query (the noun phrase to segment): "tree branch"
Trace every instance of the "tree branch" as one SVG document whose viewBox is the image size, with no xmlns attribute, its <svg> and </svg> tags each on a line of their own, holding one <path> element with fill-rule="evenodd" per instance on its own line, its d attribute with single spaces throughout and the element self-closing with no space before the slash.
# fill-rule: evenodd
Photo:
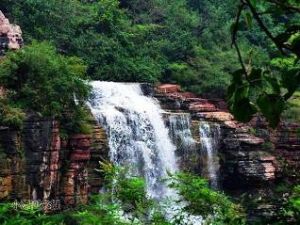
<svg viewBox="0 0 300 225">
<path fill-rule="evenodd" d="M 236 50 L 238 55 L 239 61 L 242 67 L 242 71 L 243 70 L 247 80 L 248 78 L 248 74 L 242 57 L 241 52 L 237 43 L 237 37 L 239 25 L 240 17 L 245 5 L 243 2 L 239 7 L 238 10 L 235 23 L 233 28 L 232 35 L 232 42 L 231 46 L 234 46 Z"/>
<path fill-rule="evenodd" d="M 283 44 L 278 42 L 276 39 L 268 29 L 263 22 L 260 17 L 258 13 L 254 7 L 249 0 L 242 0 L 242 2 L 246 4 L 249 8 L 254 18 L 257 22 L 259 26 L 272 41 L 276 46 L 281 53 L 284 54 L 285 54 L 283 49 L 286 48 L 288 48 Z"/>
<path fill-rule="evenodd" d="M 277 0 L 268 0 L 268 2 L 272 3 L 286 9 L 290 11 L 292 11 L 300 13 L 300 8 L 295 6 L 284 3 Z"/>
</svg>

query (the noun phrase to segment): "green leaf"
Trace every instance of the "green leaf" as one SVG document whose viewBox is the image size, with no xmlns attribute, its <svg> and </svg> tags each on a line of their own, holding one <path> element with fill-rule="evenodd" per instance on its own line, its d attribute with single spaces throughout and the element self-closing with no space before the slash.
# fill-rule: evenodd
<svg viewBox="0 0 300 225">
<path fill-rule="evenodd" d="M 288 71 L 282 75 L 282 83 L 283 87 L 284 87 L 288 90 L 288 94 L 287 92 L 284 97 L 286 100 L 290 98 L 294 93 L 300 85 L 300 71 L 297 67 L 297 69 L 292 69 Z"/>
<path fill-rule="evenodd" d="M 281 93 L 280 86 L 278 79 L 277 79 L 273 77 L 267 76 L 263 76 L 263 89 L 265 93 L 270 94 L 275 94 L 279 95 Z"/>
<path fill-rule="evenodd" d="M 252 118 L 252 117 L 257 111 L 254 105 L 252 104 L 251 103 L 248 98 L 243 98 L 235 102 L 232 108 L 232 112 L 236 119 L 242 122 L 249 122 Z"/>
<path fill-rule="evenodd" d="M 280 117 L 285 108 L 285 102 L 282 96 L 274 94 L 269 94 L 263 93 L 265 94 L 260 95 L 257 101 L 257 105 L 258 105 L 262 113 L 266 118 L 268 121 L 270 126 L 274 128 L 277 126 L 280 120 Z"/>
</svg>

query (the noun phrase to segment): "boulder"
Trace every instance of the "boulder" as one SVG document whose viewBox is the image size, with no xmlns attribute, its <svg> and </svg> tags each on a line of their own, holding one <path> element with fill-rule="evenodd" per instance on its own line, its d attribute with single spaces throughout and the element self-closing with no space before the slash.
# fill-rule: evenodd
<svg viewBox="0 0 300 225">
<path fill-rule="evenodd" d="M 181 89 L 179 85 L 171 84 L 163 84 L 161 85 L 160 85 L 156 87 L 156 91 L 160 93 L 171 93 L 180 92 L 180 88 Z"/>
</svg>

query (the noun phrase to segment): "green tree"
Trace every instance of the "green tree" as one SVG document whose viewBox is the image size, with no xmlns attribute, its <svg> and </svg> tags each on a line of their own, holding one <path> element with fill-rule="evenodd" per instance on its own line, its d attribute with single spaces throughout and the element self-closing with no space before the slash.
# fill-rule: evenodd
<svg viewBox="0 0 300 225">
<path fill-rule="evenodd" d="M 186 173 L 178 173 L 170 176 L 170 182 L 169 186 L 177 190 L 179 194 L 183 197 L 182 201 L 188 205 L 183 209 L 192 214 L 201 215 L 206 219 L 207 224 L 226 225 L 240 225 L 245 224 L 245 219 L 244 214 L 241 207 L 231 202 L 228 197 L 221 193 L 210 189 L 206 180 L 203 179 L 198 176 Z"/>
<path fill-rule="evenodd" d="M 65 114 L 79 114 L 89 94 L 89 85 L 87 84 L 85 71 L 86 67 L 80 59 L 75 57 L 66 57 L 58 54 L 53 46 L 45 42 L 41 43 L 34 42 L 18 51 L 8 53 L 4 59 L 0 63 L 0 82 L 7 90 L 8 104 L 12 104 L 26 111 L 32 111 L 39 113 L 43 116 L 52 117 L 58 119 L 62 119 Z"/>
</svg>

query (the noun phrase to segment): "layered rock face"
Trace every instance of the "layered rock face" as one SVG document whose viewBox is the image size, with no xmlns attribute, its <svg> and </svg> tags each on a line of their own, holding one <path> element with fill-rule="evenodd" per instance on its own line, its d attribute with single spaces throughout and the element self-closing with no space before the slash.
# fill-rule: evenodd
<svg viewBox="0 0 300 225">
<path fill-rule="evenodd" d="M 0 10 L 0 56 L 3 55 L 6 50 L 9 49 L 15 50 L 21 48 L 22 44 L 23 46 L 22 32 L 19 26 L 12 24 L 9 21 Z"/>
<path fill-rule="evenodd" d="M 251 125 L 256 128 L 257 135 L 266 140 L 268 144 L 272 146 L 275 155 L 279 162 L 280 170 L 279 176 L 287 178 L 295 179 L 299 181 L 300 177 L 299 178 L 300 162 L 300 124 L 295 123 L 291 123 L 281 122 L 276 130 L 269 129 L 265 121 L 261 117 L 256 117 L 251 121 Z"/>
<path fill-rule="evenodd" d="M 235 121 L 232 115 L 228 112 L 226 104 L 223 99 L 214 99 L 210 100 L 201 98 L 189 92 L 181 92 L 179 85 L 165 84 L 157 87 L 155 96 L 159 99 L 163 108 L 168 111 L 178 113 L 190 113 L 192 120 L 192 127 L 194 139 L 199 141 L 199 121 L 205 121 L 219 124 L 221 127 L 221 133 L 219 150 L 221 169 L 220 173 L 224 185 L 231 188 L 243 185 L 257 185 L 274 180 L 278 171 L 276 159 L 272 153 L 265 151 L 264 146 L 265 140 L 254 135 L 250 126 Z M 199 159 L 192 153 L 192 157 L 198 161 L 198 167 L 194 165 L 191 167 L 199 169 Z M 185 164 L 188 166 L 192 164 Z"/>
<path fill-rule="evenodd" d="M 284 176 L 289 176 L 287 177 L 295 178 L 300 179 L 299 175 L 300 167 L 300 124 L 281 124 L 277 131 L 276 131 L 274 136 L 275 142 L 275 146 L 277 154 L 280 159 L 282 159 L 282 164 L 286 170 L 282 172 Z"/>
<path fill-rule="evenodd" d="M 288 178 L 288 183 L 294 183 L 299 181 L 300 159 L 300 124 L 281 123 L 279 127 L 275 130 L 269 129 L 265 121 L 259 117 L 255 117 L 249 124 L 244 124 L 234 120 L 234 117 L 228 112 L 226 104 L 223 100 L 217 99 L 202 99 L 192 93 L 186 92 L 181 92 L 179 86 L 169 84 L 156 87 L 155 92 L 155 96 L 160 100 L 162 107 L 170 113 L 181 114 L 190 114 L 192 119 L 191 124 L 191 128 L 194 140 L 196 140 L 196 149 L 186 153 L 185 157 L 180 156 L 179 160 L 181 164 L 182 169 L 191 171 L 207 177 L 202 168 L 207 166 L 208 159 L 202 156 L 199 146 L 199 140 L 201 143 L 201 137 L 199 137 L 199 125 L 204 121 L 209 123 L 218 124 L 221 128 L 221 135 L 218 147 L 220 187 L 219 187 L 243 204 L 247 212 L 249 224 L 255 223 L 255 221 L 263 219 L 276 219 L 276 213 L 282 206 L 282 196 L 276 190 L 276 185 L 281 182 L 284 184 Z"/>
<path fill-rule="evenodd" d="M 68 140 L 61 140 L 59 133 L 59 126 L 57 122 L 50 119 L 40 118 L 36 116 L 28 116 L 25 122 L 22 131 L 17 131 L 2 127 L 0 131 L 0 200 L 31 200 L 43 202 L 44 211 L 52 211 L 87 203 L 88 198 L 88 194 L 98 192 L 102 183 L 102 178 L 95 170 L 99 165 L 98 161 L 101 160 L 107 156 L 107 146 L 105 136 L 100 128 L 95 126 L 93 135 L 87 135 L 79 134 L 69 137 Z"/>
</svg>

